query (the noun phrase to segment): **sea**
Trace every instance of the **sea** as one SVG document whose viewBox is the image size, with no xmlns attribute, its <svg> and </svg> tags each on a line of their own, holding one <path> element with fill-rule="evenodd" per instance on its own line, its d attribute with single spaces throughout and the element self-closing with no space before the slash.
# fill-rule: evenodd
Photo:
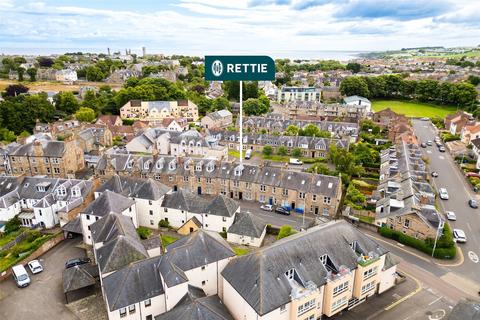
<svg viewBox="0 0 480 320">
<path fill-rule="evenodd" d="M 328 60 L 328 59 L 344 61 L 359 58 L 359 56 L 369 51 L 354 51 L 332 50 L 286 50 L 264 51 L 250 51 L 246 50 L 234 51 L 225 50 L 210 52 L 202 52 L 198 50 L 187 50 L 181 49 L 177 51 L 171 50 L 162 50 L 162 48 L 147 48 L 147 54 L 182 55 L 196 56 L 211 55 L 268 55 L 275 59 L 280 58 L 288 58 L 292 60 L 298 59 L 301 60 Z M 102 53 L 107 53 L 107 48 L 103 49 L 95 48 L 19 48 L 0 47 L 0 55 L 39 55 L 62 54 L 69 52 Z M 131 52 L 139 55 L 143 54 L 141 49 L 135 50 L 133 48 Z M 120 50 L 112 48 L 111 52 L 118 51 L 124 53 L 126 49 Z"/>
</svg>

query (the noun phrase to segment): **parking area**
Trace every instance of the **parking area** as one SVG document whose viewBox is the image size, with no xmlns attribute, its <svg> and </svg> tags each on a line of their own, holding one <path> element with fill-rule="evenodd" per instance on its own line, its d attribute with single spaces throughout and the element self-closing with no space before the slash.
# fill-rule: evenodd
<svg viewBox="0 0 480 320">
<path fill-rule="evenodd" d="M 62 320 L 77 319 L 65 306 L 65 298 L 63 293 L 62 274 L 66 260 L 76 257 L 81 257 L 85 255 L 84 250 L 77 247 L 81 242 L 81 238 L 75 239 L 66 239 L 42 256 L 40 260 L 44 268 L 43 272 L 36 275 L 28 274 L 31 278 L 31 283 L 28 287 L 21 289 L 17 287 L 13 279 L 10 278 L 0 283 L 0 319 L 41 319 Z"/>
</svg>

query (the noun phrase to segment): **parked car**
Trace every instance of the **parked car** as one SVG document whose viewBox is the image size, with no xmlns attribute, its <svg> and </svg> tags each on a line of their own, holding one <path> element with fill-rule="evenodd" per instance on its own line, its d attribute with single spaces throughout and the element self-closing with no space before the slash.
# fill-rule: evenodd
<svg viewBox="0 0 480 320">
<path fill-rule="evenodd" d="M 439 195 L 442 200 L 448 200 L 449 198 L 448 192 L 447 192 L 446 188 L 440 188 L 439 191 Z"/>
<path fill-rule="evenodd" d="M 444 146 L 440 146 L 439 149 L 440 152 L 445 152 L 446 150 Z"/>
<path fill-rule="evenodd" d="M 245 153 L 245 159 L 250 159 L 252 157 L 253 151 L 252 149 L 248 149 Z"/>
<path fill-rule="evenodd" d="M 290 210 L 288 208 L 281 206 L 282 207 L 277 207 L 275 210 L 276 213 L 284 215 L 290 215 Z"/>
<path fill-rule="evenodd" d="M 448 220 L 452 221 L 456 221 L 457 219 L 455 213 L 452 211 L 446 211 L 446 216 Z"/>
<path fill-rule="evenodd" d="M 441 141 L 439 139 L 438 141 L 436 140 L 435 142 L 437 146 L 437 147 L 441 147 L 442 145 Z"/>
<path fill-rule="evenodd" d="M 296 158 L 290 158 L 289 161 L 290 164 L 298 165 L 302 165 L 303 163 L 302 161 Z"/>
<path fill-rule="evenodd" d="M 431 176 L 435 178 L 439 176 L 439 174 L 435 171 L 434 170 L 431 174 Z"/>
<path fill-rule="evenodd" d="M 428 147 L 427 146 L 427 145 L 424 141 L 422 144 L 421 142 L 421 147 L 424 148 Z"/>
<path fill-rule="evenodd" d="M 454 229 L 453 232 L 453 237 L 455 242 L 465 243 L 467 241 L 466 236 L 464 231 L 460 229 Z"/>
<path fill-rule="evenodd" d="M 466 177 L 475 177 L 480 178 L 480 174 L 479 173 L 471 172 L 467 172 L 466 175 Z"/>
<path fill-rule="evenodd" d="M 17 286 L 22 288 L 28 286 L 30 283 L 30 279 L 26 270 L 23 265 L 16 265 L 12 267 L 12 275 L 17 285 Z"/>
<path fill-rule="evenodd" d="M 440 142 L 441 141 L 440 137 L 436 136 L 434 139 L 435 142 Z"/>
<path fill-rule="evenodd" d="M 468 202 L 469 206 L 472 208 L 477 209 L 478 207 L 478 202 L 474 199 L 470 199 Z"/>
<path fill-rule="evenodd" d="M 43 271 L 43 267 L 42 266 L 38 260 L 33 260 L 29 262 L 28 265 L 29 268 L 33 275 L 39 273 Z"/>
<path fill-rule="evenodd" d="M 91 260 L 88 258 L 75 258 L 68 260 L 65 264 L 65 268 L 67 269 L 76 266 L 88 263 L 90 263 Z"/>
<path fill-rule="evenodd" d="M 428 140 L 426 144 L 429 146 L 432 146 L 433 144 L 431 140 Z"/>
<path fill-rule="evenodd" d="M 265 204 L 260 207 L 262 210 L 269 211 L 273 211 L 273 205 L 269 204 Z"/>
<path fill-rule="evenodd" d="M 421 120 L 424 121 L 428 121 L 431 119 L 427 117 L 422 117 Z"/>
</svg>

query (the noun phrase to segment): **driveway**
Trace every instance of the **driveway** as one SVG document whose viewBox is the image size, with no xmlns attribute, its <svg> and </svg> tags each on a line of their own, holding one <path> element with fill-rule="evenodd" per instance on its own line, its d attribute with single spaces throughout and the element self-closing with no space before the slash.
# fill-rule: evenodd
<svg viewBox="0 0 480 320">
<path fill-rule="evenodd" d="M 75 246 L 81 243 L 81 238 L 76 239 L 66 239 L 45 254 L 40 259 L 45 271 L 34 276 L 29 272 L 31 279 L 31 283 L 28 287 L 21 289 L 16 287 L 14 280 L 10 278 L 0 283 L 0 319 L 39 319 L 64 320 L 77 319 L 65 306 L 65 298 L 63 292 L 62 272 L 64 268 L 65 261 L 71 258 L 85 256 L 85 251 Z"/>
</svg>

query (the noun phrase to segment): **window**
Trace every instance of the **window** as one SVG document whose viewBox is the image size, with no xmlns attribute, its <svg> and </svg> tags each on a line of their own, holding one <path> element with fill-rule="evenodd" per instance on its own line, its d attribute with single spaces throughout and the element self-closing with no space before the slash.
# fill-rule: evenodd
<svg viewBox="0 0 480 320">
<path fill-rule="evenodd" d="M 317 201 L 317 196 L 318 195 L 314 194 L 312 196 L 312 201 Z"/>
<path fill-rule="evenodd" d="M 338 309 L 346 304 L 348 300 L 347 301 L 347 297 L 344 297 L 340 299 L 333 302 L 331 306 L 331 311 L 334 311 Z"/>
<path fill-rule="evenodd" d="M 130 305 L 128 308 L 129 314 L 131 314 L 135 313 L 135 305 Z"/>
<path fill-rule="evenodd" d="M 77 186 L 76 186 L 72 188 L 71 192 L 73 197 L 79 197 L 81 194 L 80 188 Z"/>
<path fill-rule="evenodd" d="M 59 163 L 59 159 L 57 158 L 52 158 L 52 163 L 54 164 L 58 164 Z"/>
<path fill-rule="evenodd" d="M 87 214 L 86 217 L 87 220 L 90 220 L 90 215 Z"/>
<path fill-rule="evenodd" d="M 154 225 L 154 220 L 150 220 L 150 225 Z"/>
<path fill-rule="evenodd" d="M 39 211 L 38 211 L 40 216 L 42 216 L 42 213 L 40 209 Z"/>
<path fill-rule="evenodd" d="M 301 199 L 305 199 L 305 193 L 303 192 L 299 192 L 299 198 Z"/>
<path fill-rule="evenodd" d="M 331 204 L 331 197 L 324 197 L 324 202 L 323 200 L 324 204 Z"/>
<path fill-rule="evenodd" d="M 315 307 L 315 299 L 311 299 L 313 300 L 308 301 L 305 303 L 299 306 L 298 305 L 297 311 L 297 315 L 299 316 L 307 312 Z"/>
<path fill-rule="evenodd" d="M 169 176 L 169 180 L 170 182 L 173 181 L 173 176 Z"/>
<path fill-rule="evenodd" d="M 149 202 L 150 207 L 153 203 L 150 199 Z"/>
<path fill-rule="evenodd" d="M 49 175 L 51 173 L 51 169 L 48 167 L 47 166 L 46 170 Z"/>
<path fill-rule="evenodd" d="M 164 212 L 168 212 L 168 208 L 164 208 Z"/>
<path fill-rule="evenodd" d="M 125 317 L 126 315 L 126 308 L 121 308 L 119 312 L 120 313 L 120 317 Z"/>
<path fill-rule="evenodd" d="M 404 223 L 404 227 L 407 228 L 409 228 L 410 224 L 410 220 L 409 219 L 405 219 Z"/>
<path fill-rule="evenodd" d="M 132 212 L 132 207 L 129 207 L 129 212 Z"/>
<path fill-rule="evenodd" d="M 261 192 L 265 192 L 266 190 L 266 186 L 264 185 L 260 185 L 260 190 Z"/>
<path fill-rule="evenodd" d="M 203 287 L 206 283 L 206 281 L 202 281 L 202 285 Z"/>
<path fill-rule="evenodd" d="M 56 174 L 60 174 L 60 169 L 56 167 L 54 169 L 54 173 Z"/>
<path fill-rule="evenodd" d="M 329 216 L 329 212 L 328 208 L 323 208 L 323 215 L 325 216 Z"/>
<path fill-rule="evenodd" d="M 206 269 L 205 268 L 207 267 L 203 266 L 201 268 L 202 271 Z"/>
<path fill-rule="evenodd" d="M 206 178 L 206 183 L 210 184 L 212 182 L 211 178 Z"/>
<path fill-rule="evenodd" d="M 189 177 L 188 176 L 184 176 L 183 179 L 184 182 L 188 182 L 189 181 Z"/>
<path fill-rule="evenodd" d="M 153 210 L 149 210 L 149 214 L 152 215 L 153 215 Z"/>
<path fill-rule="evenodd" d="M 375 281 L 374 281 L 367 283 L 368 284 L 362 286 L 362 294 L 366 293 L 374 288 L 375 288 Z"/>
<path fill-rule="evenodd" d="M 325 254 L 320 257 L 320 262 L 321 262 L 323 266 L 325 266 L 327 261 L 327 254 Z"/>
<path fill-rule="evenodd" d="M 349 282 L 347 281 L 339 285 L 333 289 L 333 295 L 334 297 L 348 290 L 349 284 Z"/>
<path fill-rule="evenodd" d="M 378 267 L 374 267 L 370 269 L 366 271 L 365 270 L 363 276 L 364 280 L 369 278 L 377 274 L 377 271 Z"/>
<path fill-rule="evenodd" d="M 144 304 L 146 308 L 147 307 L 151 306 L 151 299 L 147 299 L 149 300 L 145 300 Z"/>
<path fill-rule="evenodd" d="M 233 183 L 234 187 L 239 187 L 240 183 L 238 180 L 234 180 Z"/>
<path fill-rule="evenodd" d="M 288 196 L 288 189 L 283 189 L 282 193 L 284 196 Z"/>
<path fill-rule="evenodd" d="M 280 313 L 282 313 L 286 311 L 286 305 L 282 305 L 281 307 L 280 305 Z"/>
</svg>

